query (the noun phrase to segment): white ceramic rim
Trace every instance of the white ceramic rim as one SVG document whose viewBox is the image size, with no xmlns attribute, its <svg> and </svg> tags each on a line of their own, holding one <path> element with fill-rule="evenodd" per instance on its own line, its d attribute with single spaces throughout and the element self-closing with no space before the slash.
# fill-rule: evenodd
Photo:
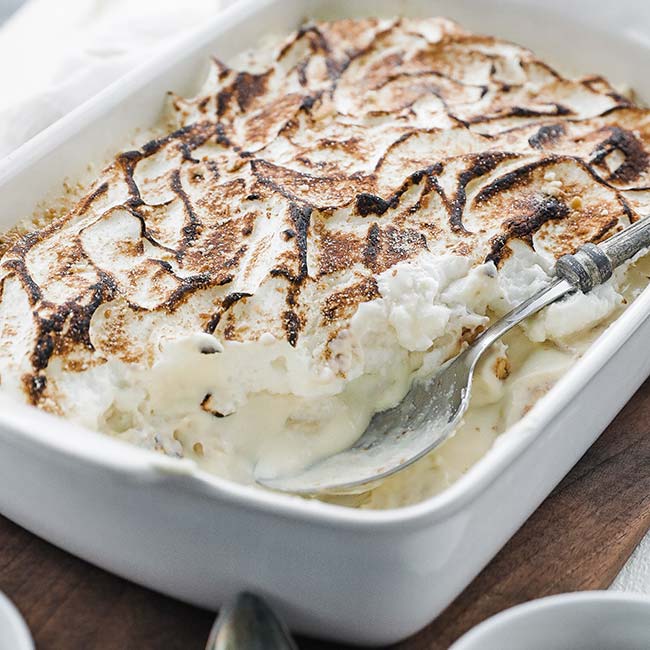
<svg viewBox="0 0 650 650">
<path fill-rule="evenodd" d="M 508 628 L 511 623 L 523 619 L 537 612 L 561 608 L 569 608 L 576 604 L 598 604 L 615 602 L 619 603 L 640 604 L 647 609 L 647 620 L 650 620 L 650 596 L 636 593 L 616 592 L 604 590 L 596 590 L 594 591 L 571 592 L 546 597 L 530 601 L 510 608 L 492 616 L 470 630 L 454 643 L 448 650 L 465 650 L 475 647 L 482 647 L 478 643 L 484 635 L 490 634 L 495 628 L 501 628 L 503 634 L 507 634 Z"/>
<path fill-rule="evenodd" d="M 300 498 L 231 482 L 200 470 L 192 461 L 173 459 L 123 442 L 84 428 L 30 406 L 22 405 L 0 395 L 0 421 L 11 433 L 0 430 L 4 443 L 37 446 L 43 451 L 56 452 L 76 461 L 115 472 L 141 482 L 167 480 L 179 480 L 179 486 L 235 504 L 241 508 L 271 512 L 278 516 L 345 528 L 379 530 L 398 524 L 421 528 L 455 513 L 493 482 L 500 473 L 523 453 L 617 351 L 628 337 L 650 316 L 650 285 L 599 338 L 588 351 L 522 419 L 498 438 L 492 449 L 451 486 L 439 494 L 414 505 L 388 510 L 362 510 Z M 235 22 L 257 12 L 272 0 L 240 0 L 195 30 L 175 40 L 155 57 L 118 80 L 36 136 L 0 162 L 0 187 L 13 176 L 50 152 L 100 115 L 107 106 L 116 106 L 134 89 L 140 87 L 169 55 L 193 44 L 209 42 L 219 33 L 229 30 Z M 53 434 L 58 429 L 63 435 Z"/>
<path fill-rule="evenodd" d="M 34 645 L 32 637 L 27 625 L 20 612 L 9 598 L 0 591 L 0 624 L 4 630 L 10 630 L 17 644 L 11 648 L 5 650 L 34 650 Z"/>
</svg>

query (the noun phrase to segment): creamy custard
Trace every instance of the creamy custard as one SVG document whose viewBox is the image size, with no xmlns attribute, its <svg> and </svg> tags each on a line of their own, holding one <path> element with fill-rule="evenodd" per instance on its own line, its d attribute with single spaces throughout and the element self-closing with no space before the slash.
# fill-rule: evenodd
<svg viewBox="0 0 650 650">
<path fill-rule="evenodd" d="M 633 104 L 599 76 L 568 80 L 520 46 L 467 32 L 446 19 L 368 20 L 308 24 L 285 40 L 244 55 L 229 66 L 215 60 L 204 86 L 194 99 L 170 95 L 171 133 L 116 157 L 68 213 L 21 236 L 6 238 L 0 269 L 0 388 L 18 399 L 129 442 L 197 462 L 207 470 L 239 482 L 296 471 L 355 442 L 374 413 L 400 402 L 415 375 L 434 371 L 488 325 L 548 282 L 555 259 L 588 241 L 599 242 L 650 211 L 650 112 Z M 447 486 L 490 448 L 496 436 L 518 420 L 646 283 L 640 265 L 624 267 L 606 285 L 551 306 L 496 347 L 480 369 L 471 406 L 460 432 L 439 450 L 368 493 L 338 501 L 366 507 L 393 507 L 417 501 Z"/>
</svg>

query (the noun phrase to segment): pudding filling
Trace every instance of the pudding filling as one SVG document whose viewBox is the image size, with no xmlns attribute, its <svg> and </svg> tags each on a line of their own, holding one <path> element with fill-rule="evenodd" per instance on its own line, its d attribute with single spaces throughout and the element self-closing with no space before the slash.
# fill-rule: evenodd
<svg viewBox="0 0 650 650">
<path fill-rule="evenodd" d="M 85 189 L 82 197 L 62 215 L 0 239 L 0 389 L 15 398 L 123 440 L 173 456 L 191 459 L 208 471 L 238 482 L 295 472 L 354 443 L 374 413 L 399 403 L 416 375 L 430 373 L 462 350 L 481 330 L 549 282 L 555 260 L 586 242 L 598 243 L 650 212 L 650 111 L 633 104 L 600 76 L 567 79 L 520 46 L 468 32 L 446 19 L 433 19 L 349 20 L 308 24 L 284 40 L 247 52 L 228 65 L 214 59 L 199 94 L 189 99 L 170 94 L 165 122 L 170 133 L 117 156 Z M 576 294 L 547 308 L 496 345 L 479 368 L 471 406 L 456 436 L 416 464 L 361 495 L 331 498 L 346 505 L 385 508 L 416 502 L 447 487 L 489 450 L 497 436 L 519 420 L 647 283 L 650 263 L 641 255 L 588 295 Z"/>
</svg>

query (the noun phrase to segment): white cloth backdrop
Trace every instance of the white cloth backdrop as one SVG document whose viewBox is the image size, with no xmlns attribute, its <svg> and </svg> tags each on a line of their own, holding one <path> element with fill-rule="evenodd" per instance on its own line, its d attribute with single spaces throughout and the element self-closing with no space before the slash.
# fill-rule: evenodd
<svg viewBox="0 0 650 650">
<path fill-rule="evenodd" d="M 29 0 L 0 30 L 0 157 L 6 155 L 22 143 L 152 54 L 165 40 L 197 25 L 206 17 L 212 15 L 233 0 Z M 637 549 L 612 586 L 612 589 L 650 593 L 650 533 Z M 17 0 L 0 0 L 0 9 L 17 4 Z"/>
<path fill-rule="evenodd" d="M 193 27 L 228 3 L 223 0 L 30 0 L 9 19 L 0 32 L 0 158 L 155 52 L 167 39 Z"/>
</svg>

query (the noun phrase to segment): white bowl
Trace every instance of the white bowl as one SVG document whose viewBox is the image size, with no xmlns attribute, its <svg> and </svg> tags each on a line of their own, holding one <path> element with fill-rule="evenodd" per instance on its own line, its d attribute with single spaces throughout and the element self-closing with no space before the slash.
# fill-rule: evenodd
<svg viewBox="0 0 650 650">
<path fill-rule="evenodd" d="M 650 596 L 603 591 L 592 591 L 563 594 L 540 599 L 514 607 L 492 617 L 474 628 L 455 643 L 449 650 L 648 650 L 650 646 Z"/>
<path fill-rule="evenodd" d="M 34 650 L 34 646 L 31 635 L 24 620 L 19 612 L 10 600 L 0 592 L 0 650 Z"/>
</svg>

